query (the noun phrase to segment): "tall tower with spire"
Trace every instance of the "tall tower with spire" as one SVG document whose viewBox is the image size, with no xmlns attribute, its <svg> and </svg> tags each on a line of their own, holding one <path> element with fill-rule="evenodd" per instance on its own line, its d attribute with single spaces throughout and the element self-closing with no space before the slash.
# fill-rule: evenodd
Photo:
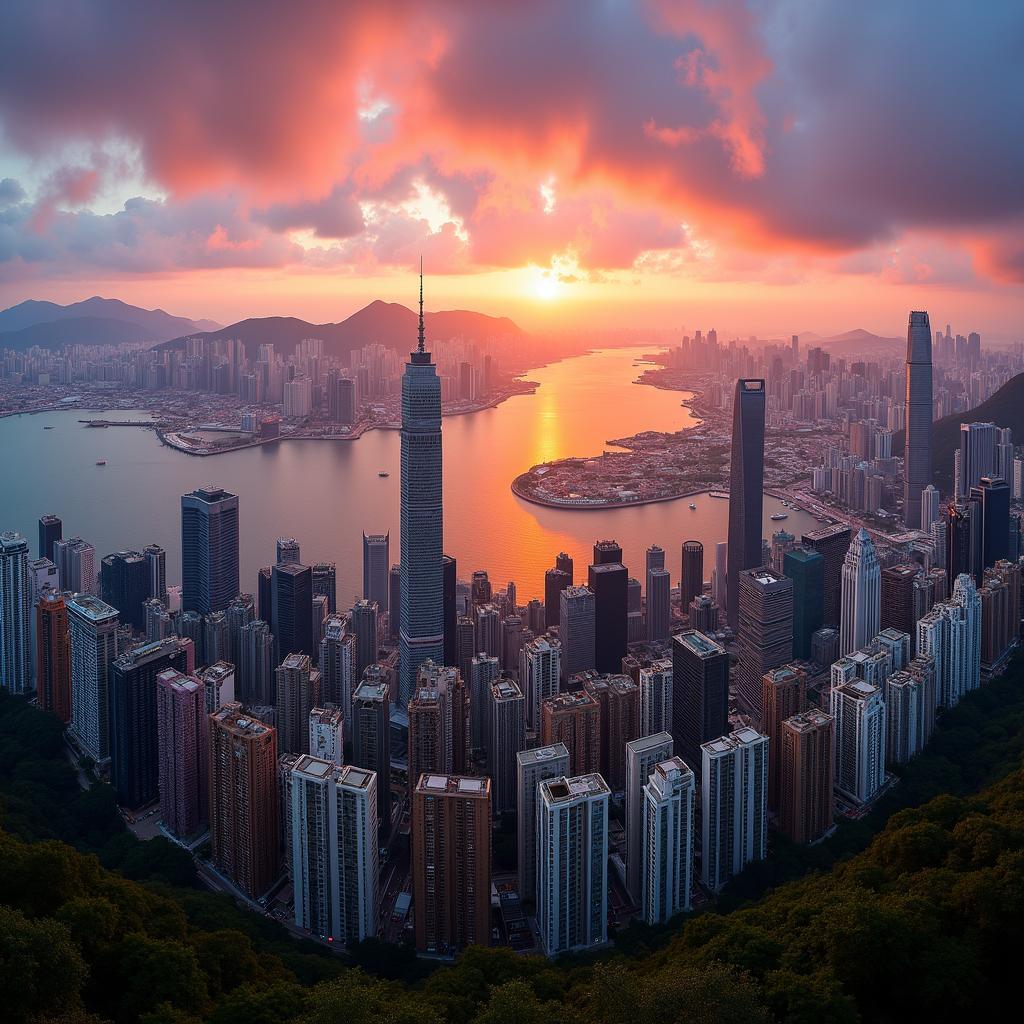
<svg viewBox="0 0 1024 1024">
<path fill-rule="evenodd" d="M 429 659 L 443 665 L 443 533 L 441 407 L 440 382 L 425 343 L 422 262 L 421 258 L 418 338 L 417 349 L 410 354 L 402 380 L 400 594 L 399 625 L 400 666 L 398 704 L 405 708 L 414 689 L 419 666 Z"/>
<path fill-rule="evenodd" d="M 904 457 L 904 522 L 908 528 L 921 529 L 921 492 L 931 483 L 932 379 L 932 338 L 928 313 L 924 311 L 912 311 L 909 316 L 906 364 L 906 437 Z"/>
</svg>

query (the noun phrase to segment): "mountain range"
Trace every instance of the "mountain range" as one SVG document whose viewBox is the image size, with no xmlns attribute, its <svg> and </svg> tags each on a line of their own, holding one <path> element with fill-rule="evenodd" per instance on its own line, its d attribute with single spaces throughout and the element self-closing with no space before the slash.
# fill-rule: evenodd
<svg viewBox="0 0 1024 1024">
<path fill-rule="evenodd" d="M 237 338 L 242 340 L 250 357 L 256 357 L 260 343 L 275 343 L 280 351 L 286 351 L 306 337 L 323 339 L 326 353 L 333 356 L 344 356 L 355 349 L 374 342 L 397 351 L 408 352 L 416 345 L 418 314 L 404 305 L 375 300 L 339 323 L 314 324 L 294 317 L 268 317 L 247 319 L 217 330 L 202 332 L 199 336 L 217 339 Z M 525 332 L 508 317 L 496 317 L 468 310 L 451 310 L 425 313 L 428 342 L 463 338 L 469 341 L 500 337 L 526 338 Z M 163 347 L 180 347 L 184 342 L 184 336 L 166 342 Z"/>
<path fill-rule="evenodd" d="M 157 343 L 188 334 L 218 329 L 220 325 L 210 320 L 196 320 L 172 315 L 160 309 L 148 310 L 118 300 L 95 297 L 67 305 L 46 301 L 28 300 L 0 312 L 0 348 L 24 349 L 34 346 L 58 348 L 71 344 L 115 344 L 132 341 Z"/>
</svg>

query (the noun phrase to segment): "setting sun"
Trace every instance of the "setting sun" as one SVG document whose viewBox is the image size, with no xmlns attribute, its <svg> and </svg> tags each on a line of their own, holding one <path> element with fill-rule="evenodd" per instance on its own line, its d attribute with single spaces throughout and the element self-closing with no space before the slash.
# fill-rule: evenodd
<svg viewBox="0 0 1024 1024">
<path fill-rule="evenodd" d="M 543 271 L 538 273 L 533 283 L 533 287 L 536 297 L 544 301 L 551 301 L 557 298 L 560 292 L 560 285 L 556 277 L 549 271 Z"/>
</svg>

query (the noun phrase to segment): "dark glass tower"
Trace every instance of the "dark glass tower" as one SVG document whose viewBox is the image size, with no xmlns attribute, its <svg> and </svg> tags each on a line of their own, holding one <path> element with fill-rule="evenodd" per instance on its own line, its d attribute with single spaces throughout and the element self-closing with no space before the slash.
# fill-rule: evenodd
<svg viewBox="0 0 1024 1024">
<path fill-rule="evenodd" d="M 181 501 L 182 529 L 182 608 L 203 614 L 226 609 L 239 592 L 239 504 L 237 496 L 217 487 L 206 487 L 182 496 Z"/>
<path fill-rule="evenodd" d="M 422 271 L 421 267 L 418 346 L 411 354 L 402 378 L 400 596 L 399 636 L 400 662 L 398 705 L 405 707 L 415 687 L 418 667 L 429 659 L 440 665 L 444 661 L 442 451 L 440 381 L 425 345 Z"/>
<path fill-rule="evenodd" d="M 681 575 L 681 585 L 680 604 L 683 611 L 687 610 L 691 601 L 703 592 L 703 546 L 701 542 L 694 540 L 688 540 L 682 544 Z"/>
<path fill-rule="evenodd" d="M 734 403 L 730 481 L 729 524 L 728 528 L 727 611 L 729 624 L 735 631 L 738 621 L 739 603 L 738 592 L 740 571 L 762 565 L 763 478 L 766 392 L 764 379 L 742 379 L 737 380 Z"/>
<path fill-rule="evenodd" d="M 377 535 L 368 535 L 364 532 L 362 536 L 363 540 L 363 598 L 376 602 L 380 611 L 387 613 L 389 609 L 389 579 L 388 575 L 390 567 L 389 548 L 389 534 Z"/>
<path fill-rule="evenodd" d="M 621 671 L 621 662 L 627 651 L 628 573 L 625 567 L 619 563 L 603 562 L 589 566 L 589 589 L 594 593 L 594 607 L 595 667 L 601 673 L 615 673 Z"/>
<path fill-rule="evenodd" d="M 457 604 L 456 600 L 457 580 L 457 563 L 454 557 L 446 555 L 443 558 L 443 610 L 444 632 L 444 665 L 449 666 L 458 666 Z"/>
<path fill-rule="evenodd" d="M 820 552 L 801 546 L 785 553 L 783 561 L 784 575 L 793 582 L 793 656 L 799 659 L 811 659 L 811 635 L 823 625 L 825 559 Z"/>
<path fill-rule="evenodd" d="M 928 312 L 914 310 L 909 316 L 907 344 L 906 383 L 906 439 L 904 457 L 904 521 L 908 528 L 919 529 L 921 522 L 921 493 L 931 480 L 932 381 L 931 334 Z"/>
<path fill-rule="evenodd" d="M 312 575 L 310 567 L 296 563 L 287 563 L 272 567 L 271 600 L 271 626 L 276 648 L 275 664 L 279 665 L 288 655 L 295 653 L 314 655 L 312 620 Z"/>
<path fill-rule="evenodd" d="M 674 747 L 699 778 L 701 771 L 701 744 L 724 735 L 728 731 L 729 655 L 723 647 L 700 631 L 687 630 L 673 637 L 672 672 L 672 735 Z"/>
<path fill-rule="evenodd" d="M 1010 490 L 1007 481 L 983 475 L 980 485 L 971 489 L 972 504 L 980 507 L 982 522 L 982 557 L 981 564 L 976 566 L 977 573 L 976 581 L 980 587 L 984 570 L 993 566 L 999 560 L 1009 558 L 1010 524 Z"/>
<path fill-rule="evenodd" d="M 38 522 L 39 540 L 39 558 L 46 558 L 55 562 L 53 547 L 54 543 L 62 539 L 62 521 L 57 515 L 49 514 L 41 516 Z"/>
<path fill-rule="evenodd" d="M 150 575 L 148 562 L 141 553 L 133 551 L 122 551 L 105 556 L 101 561 L 100 578 L 102 600 L 119 611 L 122 623 L 130 623 L 134 630 L 145 631 L 144 603 L 150 596 Z"/>
</svg>

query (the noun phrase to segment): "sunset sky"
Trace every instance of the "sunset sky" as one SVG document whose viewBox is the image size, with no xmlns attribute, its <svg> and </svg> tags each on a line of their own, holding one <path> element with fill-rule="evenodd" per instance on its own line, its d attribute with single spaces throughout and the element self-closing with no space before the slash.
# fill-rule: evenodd
<svg viewBox="0 0 1024 1024">
<path fill-rule="evenodd" d="M 410 275 L 422 252 L 429 277 L 428 307 L 474 309 L 513 316 L 526 327 L 717 327 L 720 333 L 836 332 L 859 326 L 884 334 L 901 334 L 909 308 L 929 309 L 934 323 L 1004 341 L 1024 339 L 1024 9 L 1019 0 L 839 3 L 793 0 L 753 2 L 281 3 L 123 3 L 5 0 L 0 15 L 0 306 L 35 297 L 65 302 L 99 294 L 227 323 L 250 315 L 283 314 L 334 322 L 376 297 L 412 303 Z"/>
</svg>

